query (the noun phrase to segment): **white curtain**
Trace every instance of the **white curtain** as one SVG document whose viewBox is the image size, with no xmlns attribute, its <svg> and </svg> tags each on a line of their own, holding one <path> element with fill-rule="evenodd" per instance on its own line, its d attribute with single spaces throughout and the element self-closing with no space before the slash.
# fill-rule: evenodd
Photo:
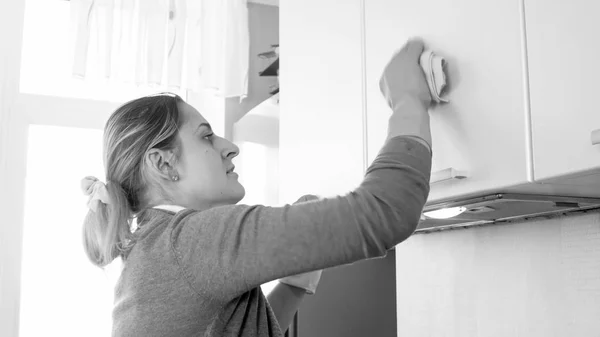
<svg viewBox="0 0 600 337">
<path fill-rule="evenodd" d="M 223 97 L 245 97 L 247 93 L 249 60 L 249 34 L 247 0 L 71 0 L 72 19 L 75 24 L 73 75 L 81 78 L 102 77 L 106 79 L 137 84 L 199 91 L 210 90 Z"/>
</svg>

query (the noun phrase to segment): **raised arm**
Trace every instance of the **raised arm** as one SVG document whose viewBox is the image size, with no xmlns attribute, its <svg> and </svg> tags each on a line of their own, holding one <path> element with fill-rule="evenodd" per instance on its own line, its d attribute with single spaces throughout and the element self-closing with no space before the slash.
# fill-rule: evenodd
<svg viewBox="0 0 600 337">
<path fill-rule="evenodd" d="M 382 90 L 394 112 L 390 120 L 388 140 L 368 170 L 360 186 L 347 195 L 279 207 L 236 205 L 219 207 L 190 214 L 173 227 L 172 239 L 176 258 L 193 289 L 222 300 L 231 299 L 268 281 L 313 270 L 327 268 L 369 258 L 384 256 L 387 250 L 409 237 L 417 226 L 422 209 L 428 197 L 431 165 L 429 122 L 427 111 L 429 91 L 418 65 L 418 57 L 423 48 L 420 41 L 408 43 L 392 60 L 385 71 L 400 71 L 395 77 L 409 77 L 403 85 L 390 85 L 389 90 Z M 395 90 L 405 90 L 404 94 L 390 95 Z M 390 84 L 393 75 L 385 81 Z"/>
</svg>

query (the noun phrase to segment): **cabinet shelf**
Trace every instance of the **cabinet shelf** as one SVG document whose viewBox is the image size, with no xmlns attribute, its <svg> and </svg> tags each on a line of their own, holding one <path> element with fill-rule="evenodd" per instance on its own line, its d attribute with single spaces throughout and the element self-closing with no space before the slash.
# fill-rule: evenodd
<svg viewBox="0 0 600 337">
<path fill-rule="evenodd" d="M 278 75 L 279 65 L 279 57 L 269 65 L 266 69 L 259 73 L 260 76 L 276 76 Z"/>
</svg>

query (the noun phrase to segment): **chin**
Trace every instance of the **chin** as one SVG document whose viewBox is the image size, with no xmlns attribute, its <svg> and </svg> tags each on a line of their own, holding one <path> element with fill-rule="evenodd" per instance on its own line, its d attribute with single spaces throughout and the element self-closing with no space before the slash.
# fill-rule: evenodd
<svg viewBox="0 0 600 337">
<path fill-rule="evenodd" d="M 241 183 L 240 185 L 239 181 L 233 189 L 232 194 L 233 204 L 237 204 L 239 202 L 244 198 L 245 194 L 245 189 Z"/>
</svg>

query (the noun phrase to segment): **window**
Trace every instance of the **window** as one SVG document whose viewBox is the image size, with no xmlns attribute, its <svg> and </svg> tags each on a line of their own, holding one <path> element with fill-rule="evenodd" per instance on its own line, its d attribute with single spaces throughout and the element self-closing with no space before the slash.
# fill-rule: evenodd
<svg viewBox="0 0 600 337">
<path fill-rule="evenodd" d="M 87 260 L 82 243 L 82 225 L 87 209 L 87 199 L 80 190 L 80 179 L 91 174 L 103 180 L 102 151 L 102 131 L 97 130 L 51 126 L 31 125 L 29 129 L 26 186 L 25 215 L 23 235 L 20 323 L 20 337 L 49 336 L 110 336 L 114 281 L 118 275 L 119 261 L 115 262 L 104 271 L 94 266 Z"/>
<path fill-rule="evenodd" d="M 63 97 L 111 101 L 116 102 L 124 102 L 134 98 L 162 91 L 172 91 L 185 99 L 185 92 L 173 88 L 161 87 L 138 86 L 133 83 L 121 83 L 104 79 L 98 74 L 90 79 L 84 80 L 72 77 L 73 51 L 73 45 L 74 33 L 72 29 L 73 22 L 70 9 L 70 1 L 50 0 L 26 0 L 25 16 L 21 62 L 20 91 L 24 93 Z M 97 53 L 94 49 L 96 41 L 92 35 L 88 56 L 93 60 Z M 94 75 L 94 69 L 89 69 L 90 75 Z"/>
</svg>

